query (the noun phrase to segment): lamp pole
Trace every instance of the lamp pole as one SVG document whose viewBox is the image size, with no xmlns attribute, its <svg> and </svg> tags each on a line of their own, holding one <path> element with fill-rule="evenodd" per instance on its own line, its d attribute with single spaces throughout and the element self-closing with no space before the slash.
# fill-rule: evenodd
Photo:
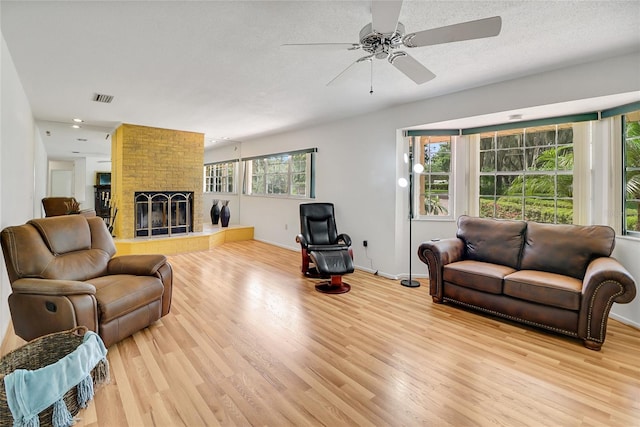
<svg viewBox="0 0 640 427">
<path fill-rule="evenodd" d="M 401 280 L 401 285 L 414 288 L 420 286 L 419 282 L 412 279 L 412 221 L 414 213 L 413 212 L 413 175 L 414 171 L 413 166 L 413 144 L 410 144 L 409 157 L 408 156 L 409 172 L 409 276 L 408 280 Z"/>
</svg>

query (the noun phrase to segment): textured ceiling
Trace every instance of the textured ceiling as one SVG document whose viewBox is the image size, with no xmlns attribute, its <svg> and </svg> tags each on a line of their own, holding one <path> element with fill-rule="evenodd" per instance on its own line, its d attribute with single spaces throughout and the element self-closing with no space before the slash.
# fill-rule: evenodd
<svg viewBox="0 0 640 427">
<path fill-rule="evenodd" d="M 640 1 L 405 1 L 399 16 L 408 33 L 498 15 L 502 17 L 502 31 L 498 37 L 411 49 L 409 53 L 436 74 L 437 78 L 418 86 L 384 60 L 373 61 L 373 74 L 368 62 L 357 65 L 327 87 L 327 83 L 361 55 L 362 51 L 286 51 L 281 44 L 329 42 L 357 43 L 360 29 L 372 19 L 370 1 L 123 1 L 0 2 L 2 32 L 42 133 L 50 157 L 98 156 L 110 153 L 107 134 L 122 122 L 205 133 L 208 146 L 220 139 L 244 140 L 316 123 L 378 110 L 382 108 L 630 52 L 640 51 Z M 114 95 L 112 104 L 91 101 L 95 93 Z M 69 129 L 73 117 L 85 119 L 81 130 Z"/>
</svg>

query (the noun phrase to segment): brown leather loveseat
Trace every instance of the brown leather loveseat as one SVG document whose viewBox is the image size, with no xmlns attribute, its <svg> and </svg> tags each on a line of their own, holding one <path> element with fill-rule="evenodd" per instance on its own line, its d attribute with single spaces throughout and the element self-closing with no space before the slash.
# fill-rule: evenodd
<svg viewBox="0 0 640 427">
<path fill-rule="evenodd" d="M 8 300 L 14 328 L 17 335 L 27 341 L 49 333 L 70 329 L 81 325 L 99 333 L 106 347 L 144 328 L 169 313 L 172 293 L 172 270 L 164 255 L 126 255 L 112 258 L 116 251 L 115 244 L 102 218 L 77 215 L 68 215 L 30 220 L 27 224 L 5 228 L 1 234 L 2 247 L 12 291 Z"/>
<path fill-rule="evenodd" d="M 633 300 L 636 290 L 634 279 L 618 261 L 611 257 L 615 242 L 614 230 L 606 226 L 586 226 L 536 223 L 528 221 L 502 220 L 461 216 L 458 220 L 457 237 L 421 243 L 418 253 L 420 258 L 429 267 L 430 293 L 435 303 L 446 301 L 494 315 L 582 339 L 586 348 L 599 351 L 605 339 L 609 311 L 614 302 L 627 303 Z"/>
</svg>

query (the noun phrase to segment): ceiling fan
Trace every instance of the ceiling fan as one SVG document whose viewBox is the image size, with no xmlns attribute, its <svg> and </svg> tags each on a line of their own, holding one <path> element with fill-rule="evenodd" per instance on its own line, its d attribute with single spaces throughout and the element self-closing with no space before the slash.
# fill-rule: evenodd
<svg viewBox="0 0 640 427">
<path fill-rule="evenodd" d="M 496 36 L 500 33 L 502 22 L 501 17 L 497 16 L 440 27 L 412 33 L 405 33 L 404 25 L 398 21 L 403 0 L 381 1 L 373 0 L 371 3 L 372 21 L 360 30 L 359 43 L 300 43 L 282 44 L 283 48 L 301 48 L 361 50 L 368 53 L 354 62 L 326 84 L 329 85 L 350 69 L 353 65 L 368 61 L 372 63 L 374 59 L 385 59 L 417 84 L 422 84 L 434 79 L 436 75 L 402 49 L 407 48 L 413 48 Z"/>
</svg>

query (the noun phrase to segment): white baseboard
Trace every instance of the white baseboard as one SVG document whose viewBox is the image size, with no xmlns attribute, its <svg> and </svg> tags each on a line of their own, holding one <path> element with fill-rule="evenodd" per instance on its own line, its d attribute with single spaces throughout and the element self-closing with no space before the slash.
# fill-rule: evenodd
<svg viewBox="0 0 640 427">
<path fill-rule="evenodd" d="M 408 279 L 408 274 L 393 275 L 375 270 L 370 268 L 357 265 L 353 265 L 357 269 L 363 271 L 389 279 L 394 280 Z M 300 246 L 289 246 L 267 240 L 254 238 L 255 240 L 278 247 L 296 252 L 300 251 Z M 428 275 L 421 274 L 423 275 L 412 275 L 412 277 L 419 278 L 428 278 Z"/>
<path fill-rule="evenodd" d="M 640 324 L 622 316 L 620 316 L 614 313 L 609 313 L 609 317 L 618 321 L 624 324 L 640 329 Z"/>
</svg>

